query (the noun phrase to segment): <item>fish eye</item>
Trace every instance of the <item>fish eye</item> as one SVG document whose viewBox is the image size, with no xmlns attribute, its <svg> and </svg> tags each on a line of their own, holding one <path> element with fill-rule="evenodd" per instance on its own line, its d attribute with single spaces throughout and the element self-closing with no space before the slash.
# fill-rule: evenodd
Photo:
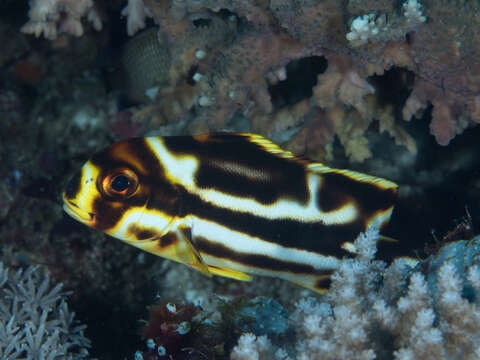
<svg viewBox="0 0 480 360">
<path fill-rule="evenodd" d="M 112 197 L 119 198 L 127 198 L 134 194 L 138 187 L 138 178 L 134 172 L 129 169 L 118 169 L 103 178 L 102 185 L 102 189 L 105 194 Z"/>
<path fill-rule="evenodd" d="M 113 191 L 120 193 L 125 190 L 130 186 L 130 182 L 128 178 L 124 175 L 117 175 L 113 180 L 111 184 L 111 187 Z"/>
</svg>

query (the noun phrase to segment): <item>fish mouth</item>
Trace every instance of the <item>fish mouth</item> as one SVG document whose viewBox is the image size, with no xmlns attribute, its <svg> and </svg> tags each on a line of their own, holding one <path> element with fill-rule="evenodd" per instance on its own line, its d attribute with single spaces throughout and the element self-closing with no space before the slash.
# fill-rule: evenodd
<svg viewBox="0 0 480 360">
<path fill-rule="evenodd" d="M 88 225 L 92 225 L 94 221 L 95 217 L 95 214 L 81 209 L 74 203 L 64 197 L 63 198 L 63 210 L 69 215 L 76 220 L 80 222 L 84 223 Z"/>
</svg>

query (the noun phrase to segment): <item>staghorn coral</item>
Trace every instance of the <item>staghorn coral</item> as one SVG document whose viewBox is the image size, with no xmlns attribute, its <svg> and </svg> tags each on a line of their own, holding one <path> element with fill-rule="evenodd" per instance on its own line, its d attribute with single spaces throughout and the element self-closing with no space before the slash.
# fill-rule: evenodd
<svg viewBox="0 0 480 360">
<path fill-rule="evenodd" d="M 89 340 L 84 337 L 83 332 L 86 326 L 76 325 L 74 314 L 69 311 L 66 301 L 66 293 L 61 291 L 63 285 L 59 284 L 53 285 L 48 275 L 43 275 L 37 267 L 32 267 L 12 273 L 0 263 L 0 355 L 2 359 L 10 360 L 19 359 L 43 359 L 47 360 L 62 359 L 83 359 L 88 357 Z"/>
</svg>

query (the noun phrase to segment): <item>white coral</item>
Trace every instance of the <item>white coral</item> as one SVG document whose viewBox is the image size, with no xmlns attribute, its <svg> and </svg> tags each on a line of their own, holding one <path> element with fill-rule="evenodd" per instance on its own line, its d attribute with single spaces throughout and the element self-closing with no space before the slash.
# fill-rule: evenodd
<svg viewBox="0 0 480 360">
<path fill-rule="evenodd" d="M 300 301 L 291 317 L 292 324 L 296 326 L 298 338 L 303 340 L 297 344 L 298 359 L 320 360 L 355 359 L 386 359 L 407 360 L 478 359 L 480 344 L 480 310 L 477 305 L 462 297 L 463 284 L 453 263 L 447 262 L 439 268 L 437 282 L 438 291 L 433 296 L 423 275 L 417 271 L 410 276 L 408 288 L 405 294 L 405 280 L 407 275 L 406 262 L 397 259 L 385 272 L 383 263 L 372 259 L 374 252 L 371 248 L 375 243 L 376 233 L 371 231 L 359 236 L 354 245 L 357 252 L 357 259 L 345 259 L 340 268 L 332 277 L 332 286 L 322 304 L 311 298 Z M 476 296 L 480 296 L 480 270 L 478 266 L 472 266 L 468 272 L 467 278 L 476 292 Z M 386 348 L 386 341 L 391 343 L 393 339 L 392 347 Z M 376 353 L 376 349 L 382 349 L 383 353 Z"/>
<path fill-rule="evenodd" d="M 28 14 L 30 19 L 21 29 L 22 32 L 32 34 L 38 37 L 43 34 L 45 38 L 52 40 L 56 38 L 59 33 L 66 33 L 78 36 L 83 35 L 84 31 L 82 23 L 83 16 L 90 22 L 97 31 L 102 30 L 102 23 L 99 15 L 93 4 L 93 0 L 30 0 L 30 9 Z"/>
<path fill-rule="evenodd" d="M 351 25 L 350 32 L 346 36 L 347 40 L 348 40 L 356 46 L 362 45 L 366 43 L 371 38 L 377 35 L 380 31 L 376 23 L 375 14 L 372 13 L 361 16 L 354 19 Z"/>
<path fill-rule="evenodd" d="M 88 358 L 87 348 L 90 344 L 89 340 L 84 337 L 83 333 L 85 326 L 76 324 L 73 313 L 69 311 L 61 284 L 54 285 L 48 276 L 41 273 L 37 267 L 31 267 L 11 273 L 0 263 L 0 359 L 12 360 L 19 359 L 41 359 L 46 360 L 63 359 L 78 360 Z"/>
<path fill-rule="evenodd" d="M 402 4 L 403 16 L 394 14 L 387 19 L 386 14 L 379 14 L 371 13 L 359 16 L 353 20 L 350 27 L 350 31 L 345 35 L 350 44 L 354 47 L 363 45 L 369 42 L 377 41 L 384 41 L 401 40 L 408 33 L 417 29 L 422 24 L 427 20 L 423 14 L 421 9 L 422 5 L 418 0 L 407 0 Z"/>
<path fill-rule="evenodd" d="M 339 270 L 332 276 L 332 284 L 331 289 L 327 296 L 328 302 L 318 304 L 312 299 L 308 299 L 298 302 L 296 311 L 292 314 L 291 319 L 294 324 L 300 325 L 299 336 L 305 340 L 297 345 L 297 349 L 300 359 L 321 360 L 334 360 L 339 359 L 350 360 L 373 360 L 376 356 L 368 337 L 373 322 L 370 310 L 371 305 L 368 294 L 375 288 L 379 280 L 378 273 L 383 270 L 383 262 L 373 261 L 376 249 L 376 243 L 379 234 L 378 229 L 370 228 L 356 239 L 353 246 L 357 255 L 357 259 L 345 259 L 342 263 Z"/>
<path fill-rule="evenodd" d="M 426 17 L 422 15 L 422 9 L 421 11 L 422 4 L 416 0 L 408 0 L 404 2 L 402 6 L 404 11 L 404 15 L 406 18 L 408 22 L 418 23 L 422 23 L 426 21 Z"/>
<path fill-rule="evenodd" d="M 270 358 L 269 354 L 271 348 L 271 344 L 267 337 L 265 336 L 256 337 L 254 334 L 249 333 L 245 333 L 239 338 L 237 346 L 234 347 L 230 359 L 233 360 L 260 360 Z"/>
<path fill-rule="evenodd" d="M 373 228 L 358 237 L 352 247 L 357 255 L 356 259 L 344 259 L 340 267 L 332 277 L 332 287 L 320 303 L 315 298 L 304 298 L 297 303 L 295 312 L 289 318 L 295 329 L 298 341 L 296 345 L 297 360 L 361 360 L 384 359 L 407 360 L 478 360 L 480 356 L 480 309 L 476 303 L 470 302 L 462 296 L 463 284 L 452 261 L 442 264 L 437 273 L 436 292 L 429 287 L 423 274 L 411 271 L 404 260 L 398 259 L 386 270 L 383 262 L 373 259 L 378 232 Z M 267 350 L 269 343 L 266 338 L 258 338 L 250 334 L 242 336 L 232 355 L 231 360 L 258 359 L 272 359 Z M 480 266 L 474 265 L 469 268 L 466 276 L 478 299 L 480 295 Z M 408 289 L 404 286 L 410 274 Z"/>
<path fill-rule="evenodd" d="M 147 17 L 153 17 L 153 13 L 146 7 L 143 0 L 128 0 L 128 4 L 122 11 L 122 16 L 127 16 L 127 31 L 128 35 L 132 36 L 138 31 L 146 27 L 145 21 Z"/>
</svg>

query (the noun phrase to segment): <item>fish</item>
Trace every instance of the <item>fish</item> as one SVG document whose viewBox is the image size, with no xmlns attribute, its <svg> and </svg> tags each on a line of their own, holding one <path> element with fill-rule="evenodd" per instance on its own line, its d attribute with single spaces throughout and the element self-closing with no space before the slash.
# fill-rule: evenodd
<svg viewBox="0 0 480 360">
<path fill-rule="evenodd" d="M 382 230 L 390 220 L 399 187 L 392 181 L 350 170 L 333 168 L 295 155 L 262 136 L 254 134 L 221 132 L 190 136 L 176 136 L 132 138 L 117 142 L 94 154 L 69 181 L 62 195 L 64 211 L 76 220 L 147 252 L 184 264 L 208 276 L 219 276 L 246 281 L 257 275 L 284 279 L 317 292 L 328 290 L 331 275 L 338 269 L 343 258 L 355 255 L 353 240 L 371 226 Z"/>
</svg>

